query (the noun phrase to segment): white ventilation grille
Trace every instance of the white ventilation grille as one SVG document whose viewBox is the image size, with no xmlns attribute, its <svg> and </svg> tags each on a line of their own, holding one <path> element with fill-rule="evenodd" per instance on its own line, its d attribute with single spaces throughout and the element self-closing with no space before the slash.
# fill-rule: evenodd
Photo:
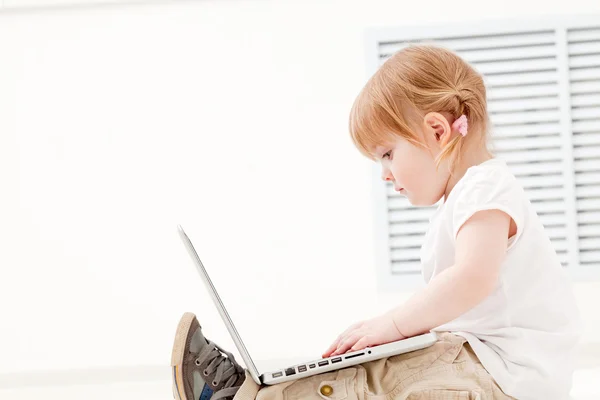
<svg viewBox="0 0 600 400">
<path fill-rule="evenodd" d="M 600 25 L 596 28 L 580 29 L 568 29 L 567 38 L 569 58 L 569 71 L 571 98 L 571 109 L 576 200 L 579 244 L 579 258 L 581 266 L 591 266 L 600 267 Z"/>
<path fill-rule="evenodd" d="M 539 29 L 522 28 L 515 25 L 509 28 L 492 28 L 484 35 L 481 29 L 473 29 L 472 34 L 463 26 L 460 34 L 431 36 L 430 30 L 419 37 L 415 31 L 404 30 L 397 34 L 386 32 L 375 40 L 377 66 L 410 43 L 430 43 L 443 46 L 455 51 L 483 75 L 488 93 L 488 109 L 491 121 L 492 150 L 500 158 L 505 160 L 523 186 L 548 233 L 564 267 L 595 266 L 600 268 L 600 27 L 569 28 L 550 22 L 536 25 Z M 386 186 L 387 222 L 387 237 L 390 245 L 386 249 L 387 277 L 420 273 L 420 249 L 431 216 L 435 208 L 415 208 L 404 198 L 398 195 L 388 182 Z M 577 225 L 573 220 L 576 211 Z M 566 103 L 571 101 L 571 110 Z"/>
<path fill-rule="evenodd" d="M 567 232 L 564 199 L 566 195 L 563 171 L 563 142 L 561 134 L 559 82 L 556 39 L 555 32 L 550 30 L 488 37 L 491 43 L 481 40 L 483 49 L 458 53 L 476 68 L 484 77 L 488 94 L 488 110 L 492 124 L 491 135 L 494 150 L 498 157 L 505 160 L 523 186 L 547 231 L 563 264 L 568 264 Z"/>
<path fill-rule="evenodd" d="M 386 186 L 387 190 L 387 203 L 389 219 L 389 235 L 391 268 L 392 274 L 410 274 L 419 273 L 421 269 L 420 262 L 420 250 L 429 221 L 431 215 L 435 209 L 434 207 L 424 208 L 426 207 L 417 208 L 411 205 L 405 197 L 399 195 L 394 190 L 392 185 L 388 183 Z"/>
</svg>

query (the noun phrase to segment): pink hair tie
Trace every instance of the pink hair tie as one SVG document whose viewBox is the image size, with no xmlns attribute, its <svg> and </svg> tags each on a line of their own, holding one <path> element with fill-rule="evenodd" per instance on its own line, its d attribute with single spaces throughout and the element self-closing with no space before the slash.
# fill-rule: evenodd
<svg viewBox="0 0 600 400">
<path fill-rule="evenodd" d="M 468 130 L 468 123 L 467 118 L 464 114 L 454 121 L 452 125 L 452 129 L 458 131 L 464 138 L 467 134 Z"/>
</svg>

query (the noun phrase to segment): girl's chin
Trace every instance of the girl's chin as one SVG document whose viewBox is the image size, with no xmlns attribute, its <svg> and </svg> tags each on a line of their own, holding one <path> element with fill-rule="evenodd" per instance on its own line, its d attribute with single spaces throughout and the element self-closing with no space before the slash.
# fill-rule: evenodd
<svg viewBox="0 0 600 400">
<path fill-rule="evenodd" d="M 406 192 L 403 190 L 401 194 L 402 196 L 407 198 L 409 202 L 412 206 L 421 207 L 427 207 L 435 205 L 438 201 L 439 199 L 434 201 L 430 199 L 417 198 L 411 193 Z"/>
</svg>

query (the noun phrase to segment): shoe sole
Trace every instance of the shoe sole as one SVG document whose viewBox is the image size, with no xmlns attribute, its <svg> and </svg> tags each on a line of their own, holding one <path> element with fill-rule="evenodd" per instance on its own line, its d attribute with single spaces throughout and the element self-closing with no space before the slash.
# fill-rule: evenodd
<svg viewBox="0 0 600 400">
<path fill-rule="evenodd" d="M 183 361 L 185 353 L 187 339 L 188 337 L 190 328 L 193 321 L 196 317 L 193 313 L 188 312 L 183 315 L 178 325 L 173 346 L 171 364 L 173 377 L 173 395 L 176 400 L 188 400 L 185 394 L 183 379 Z"/>
</svg>

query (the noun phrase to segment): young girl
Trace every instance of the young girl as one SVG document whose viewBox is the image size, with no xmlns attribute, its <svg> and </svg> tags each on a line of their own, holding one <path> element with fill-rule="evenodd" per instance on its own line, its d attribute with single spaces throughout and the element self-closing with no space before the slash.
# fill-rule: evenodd
<svg viewBox="0 0 600 400">
<path fill-rule="evenodd" d="M 525 193 L 504 162 L 494 158 L 487 149 L 488 119 L 485 88 L 481 76 L 453 52 L 436 47 L 413 46 L 396 53 L 371 78 L 356 99 L 350 115 L 350 134 L 359 151 L 382 165 L 382 179 L 389 182 L 415 206 L 429 206 L 442 200 L 430 223 L 421 254 L 423 275 L 428 285 L 402 305 L 380 316 L 354 324 L 339 336 L 322 356 L 327 357 L 417 335 L 432 330 L 439 332 L 440 341 L 430 348 L 292 382 L 259 389 L 252 379 L 244 379 L 243 369 L 230 357 L 224 357 L 219 347 L 203 338 L 200 327 L 193 314 L 186 314 L 179 325 L 172 362 L 176 372 L 173 390 L 181 400 L 233 398 L 237 400 L 270 399 L 505 399 L 565 399 L 569 396 L 572 372 L 572 354 L 579 336 L 580 320 L 570 285 L 553 247 Z"/>
</svg>

